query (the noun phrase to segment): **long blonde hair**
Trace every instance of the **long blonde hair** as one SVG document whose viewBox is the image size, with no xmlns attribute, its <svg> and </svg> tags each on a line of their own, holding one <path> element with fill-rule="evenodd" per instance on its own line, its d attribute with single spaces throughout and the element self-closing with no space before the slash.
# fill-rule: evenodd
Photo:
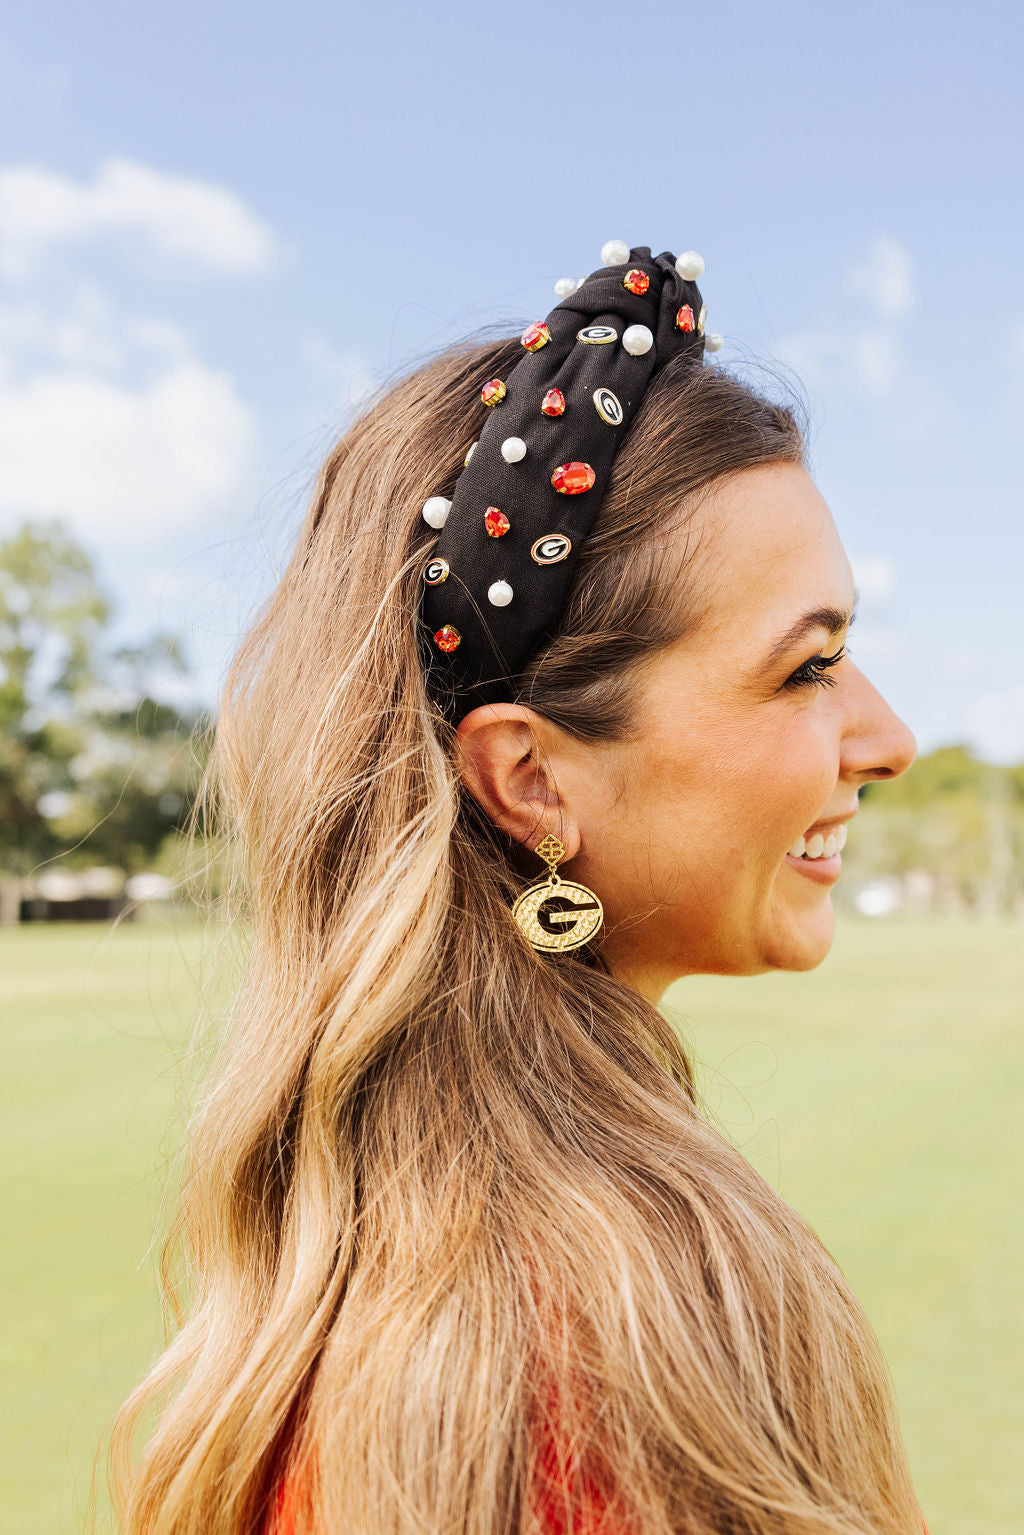
<svg viewBox="0 0 1024 1535">
<path fill-rule="evenodd" d="M 518 1535 L 545 1527 L 579 1530 L 575 1501 L 586 1487 L 618 1535 L 921 1535 L 885 1362 L 865 1316 L 817 1235 L 703 1116 L 683 1047 L 659 1012 L 602 968 L 597 955 L 537 955 L 508 915 L 517 887 L 515 851 L 466 795 L 453 768 L 450 732 L 426 697 L 413 619 L 430 532 L 419 512 L 428 495 L 448 493 L 484 418 L 478 387 L 515 361 L 515 342 L 457 347 L 374 401 L 328 456 L 288 570 L 233 664 L 220 714 L 211 773 L 216 811 L 244 865 L 251 946 L 230 1026 L 192 1125 L 175 1241 L 190 1293 L 189 1315 L 116 1424 L 110 1464 L 122 1526 L 131 1535 L 253 1535 L 263 1528 L 284 1470 L 302 1490 L 297 1535 Z M 720 476 L 805 454 L 798 417 L 719 367 L 695 368 L 682 359 L 658 376 L 622 449 L 558 631 L 524 674 L 519 696 L 567 730 L 596 741 L 628 731 L 635 666 L 700 619 L 698 578 L 669 590 L 664 529 L 685 542 L 687 515 Z M 132 1466 L 141 1417 L 151 1432 Z"/>
</svg>

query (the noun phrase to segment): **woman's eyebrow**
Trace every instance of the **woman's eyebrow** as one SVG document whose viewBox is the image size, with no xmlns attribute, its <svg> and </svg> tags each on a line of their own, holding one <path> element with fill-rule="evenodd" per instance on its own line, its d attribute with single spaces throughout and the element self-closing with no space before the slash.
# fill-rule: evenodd
<svg viewBox="0 0 1024 1535">
<path fill-rule="evenodd" d="M 855 593 L 854 603 L 849 611 L 826 605 L 806 613 L 783 635 L 772 646 L 765 659 L 765 667 L 769 668 L 783 657 L 797 644 L 816 629 L 823 628 L 831 637 L 836 635 L 855 622 L 859 593 Z"/>
</svg>

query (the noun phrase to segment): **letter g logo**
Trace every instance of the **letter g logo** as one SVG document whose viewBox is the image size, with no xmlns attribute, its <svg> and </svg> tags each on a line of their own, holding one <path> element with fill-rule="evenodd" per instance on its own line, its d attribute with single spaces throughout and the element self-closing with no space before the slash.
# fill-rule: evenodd
<svg viewBox="0 0 1024 1535">
<path fill-rule="evenodd" d="M 566 558 L 571 551 L 572 546 L 569 538 L 561 534 L 548 534 L 536 540 L 531 549 L 531 556 L 536 563 L 544 565 L 560 562 Z"/>
</svg>

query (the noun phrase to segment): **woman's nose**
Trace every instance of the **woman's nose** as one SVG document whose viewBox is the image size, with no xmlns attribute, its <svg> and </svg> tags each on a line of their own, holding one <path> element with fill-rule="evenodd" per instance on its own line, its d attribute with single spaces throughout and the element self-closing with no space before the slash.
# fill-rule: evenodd
<svg viewBox="0 0 1024 1535">
<path fill-rule="evenodd" d="M 850 688 L 850 712 L 844 733 L 842 752 L 842 766 L 845 773 L 866 782 L 899 777 L 913 763 L 917 750 L 917 742 L 912 732 L 863 673 L 851 663 L 848 684 Z"/>
</svg>

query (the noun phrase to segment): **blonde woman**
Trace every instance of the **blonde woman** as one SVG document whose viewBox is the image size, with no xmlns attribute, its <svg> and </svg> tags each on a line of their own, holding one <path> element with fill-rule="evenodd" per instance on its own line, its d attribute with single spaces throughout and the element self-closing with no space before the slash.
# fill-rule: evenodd
<svg viewBox="0 0 1024 1535">
<path fill-rule="evenodd" d="M 845 652 L 856 592 L 829 510 L 807 472 L 797 418 L 706 358 L 700 258 L 608 244 L 604 265 L 520 339 L 459 346 L 378 397 L 329 455 L 288 570 L 233 665 L 211 766 L 216 806 L 245 860 L 252 947 L 230 1029 L 192 1131 L 179 1227 L 190 1300 L 180 1333 L 121 1414 L 114 1465 L 124 1531 L 148 1535 L 919 1535 L 922 1529 L 885 1364 L 864 1313 L 815 1233 L 703 1116 L 686 1054 L 657 1005 L 678 976 L 812 969 L 833 935 L 829 894 L 861 786 L 905 771 L 914 739 Z M 131 1471 L 127 1444 L 144 1415 L 149 1436 Z"/>
</svg>

